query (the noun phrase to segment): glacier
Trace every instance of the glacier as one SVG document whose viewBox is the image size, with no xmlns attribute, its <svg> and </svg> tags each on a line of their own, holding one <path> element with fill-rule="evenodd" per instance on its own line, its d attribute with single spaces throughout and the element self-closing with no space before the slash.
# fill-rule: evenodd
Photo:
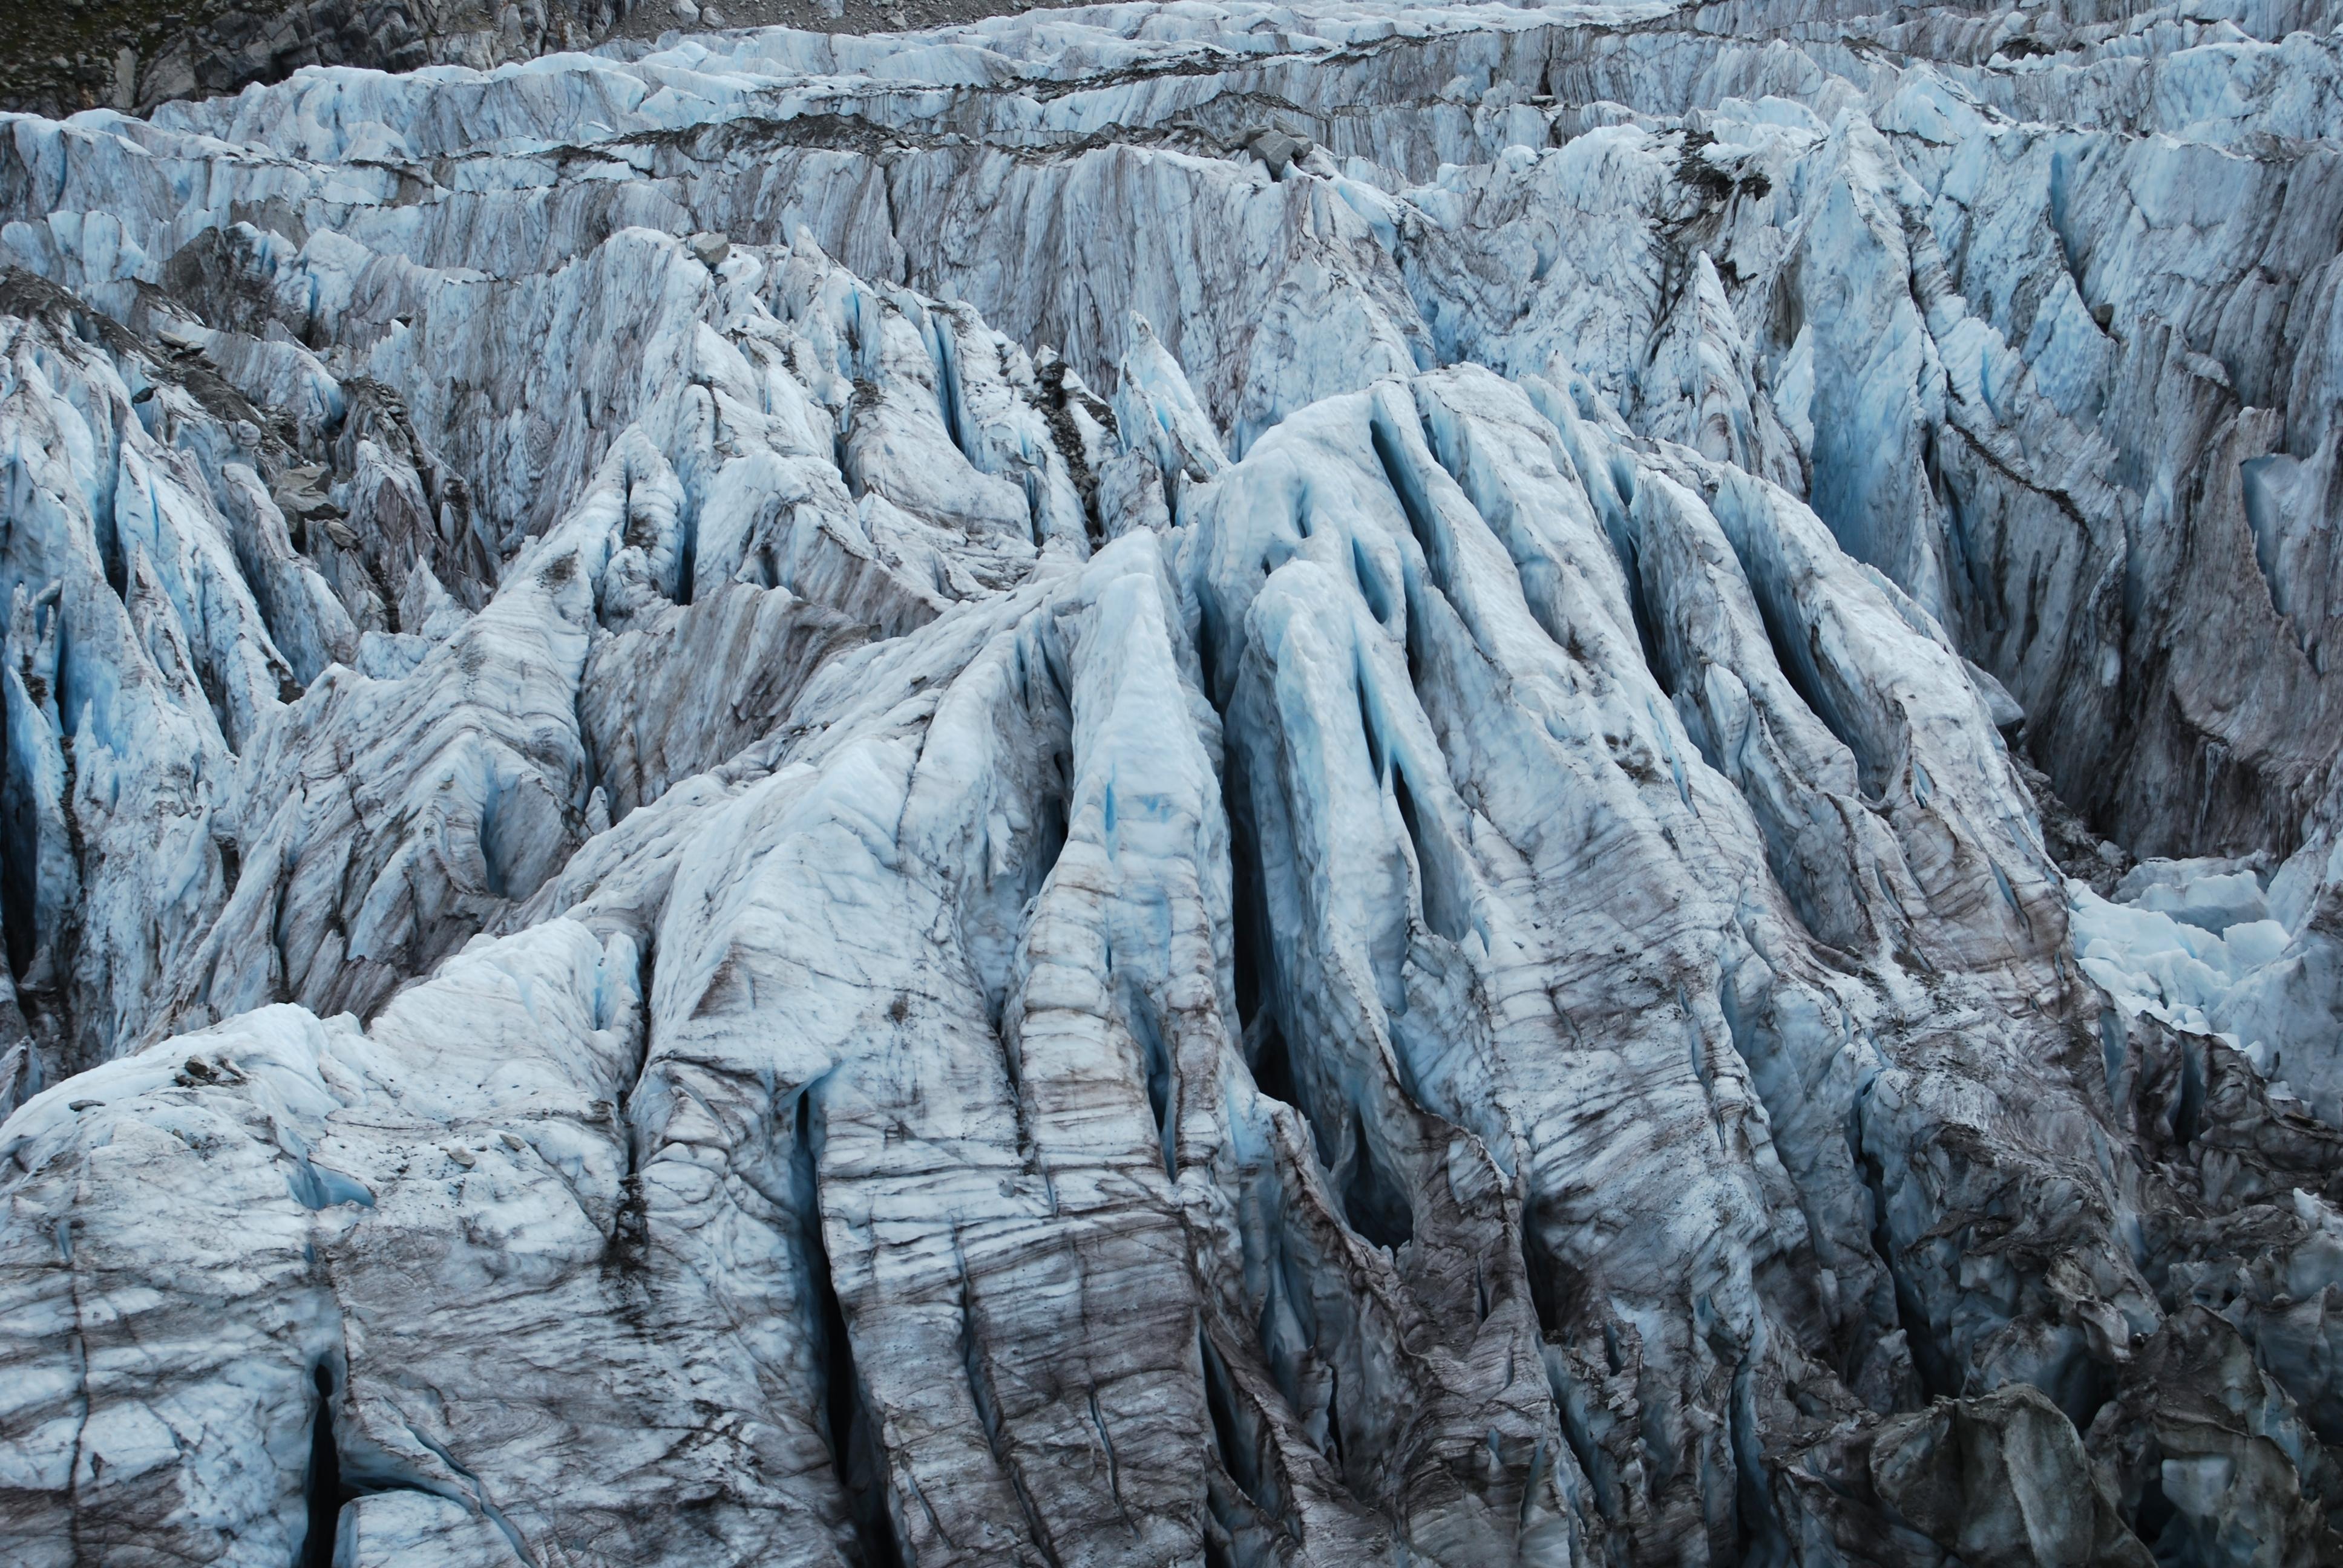
<svg viewBox="0 0 2343 1568">
<path fill-rule="evenodd" d="M 317 65 L 230 97 L 0 120 L 0 1556 L 22 1564 L 444 1565 L 1824 1565 L 2295 1568 L 2343 1561 L 2343 8 L 2330 0 L 2066 0 L 2029 6 L 1131 0 L 892 34 L 720 31 L 399 75 Z"/>
</svg>

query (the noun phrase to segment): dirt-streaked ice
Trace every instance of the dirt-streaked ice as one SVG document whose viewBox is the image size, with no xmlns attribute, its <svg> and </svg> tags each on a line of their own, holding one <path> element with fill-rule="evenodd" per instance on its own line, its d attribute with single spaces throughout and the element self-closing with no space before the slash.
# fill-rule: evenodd
<svg viewBox="0 0 2343 1568">
<path fill-rule="evenodd" d="M 2343 12 L 2324 1 L 1987 11 L 1149 1 L 871 37 L 746 32 L 409 76 L 314 68 L 230 100 L 0 123 L 0 1553 L 25 1563 L 816 1564 L 2314 1564 L 2343 1553 L 2343 699 L 2336 452 L 2343 435 Z"/>
</svg>

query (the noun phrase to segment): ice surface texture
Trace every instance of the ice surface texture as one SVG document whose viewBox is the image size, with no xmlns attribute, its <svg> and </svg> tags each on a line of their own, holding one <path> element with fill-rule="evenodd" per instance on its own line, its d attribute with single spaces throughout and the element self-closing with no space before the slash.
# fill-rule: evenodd
<svg viewBox="0 0 2343 1568">
<path fill-rule="evenodd" d="M 2318 0 L 1878 13 L 1780 3 L 1507 9 L 1174 0 L 864 38 L 758 32 L 475 71 L 321 71 L 152 116 L 0 117 L 0 1556 L 15 1564 L 706 1565 L 2306 1565 L 2343 1554 L 2343 681 L 2342 7 Z"/>
</svg>

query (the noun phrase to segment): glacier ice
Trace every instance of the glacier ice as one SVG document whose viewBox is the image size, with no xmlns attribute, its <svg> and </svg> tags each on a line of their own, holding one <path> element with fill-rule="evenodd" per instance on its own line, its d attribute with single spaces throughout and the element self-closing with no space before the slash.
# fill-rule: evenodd
<svg viewBox="0 0 2343 1568">
<path fill-rule="evenodd" d="M 884 36 L 743 31 L 403 75 L 315 67 L 230 98 L 0 121 L 0 1544 L 12 1563 L 435 1564 L 2307 1564 L 2343 1558 L 2343 689 L 2331 674 L 2343 374 L 2343 11 L 2322 0 L 1990 9 L 1138 0 Z"/>
</svg>

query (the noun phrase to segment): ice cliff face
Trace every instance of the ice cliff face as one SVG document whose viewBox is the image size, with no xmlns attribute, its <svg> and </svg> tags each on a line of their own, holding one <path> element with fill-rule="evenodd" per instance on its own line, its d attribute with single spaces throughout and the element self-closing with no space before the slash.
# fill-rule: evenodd
<svg viewBox="0 0 2343 1568">
<path fill-rule="evenodd" d="M 1 1015 L 0 1549 L 15 1563 L 614 1564 L 2316 1564 L 2343 1553 L 2343 698 L 2338 452 L 2343 433 L 2343 12 L 2319 2 L 1896 12 L 1750 4 L 1508 9 L 1175 0 L 856 39 L 772 31 L 474 72 L 323 72 L 139 119 L 0 117 L 1 919 L 14 985 Z"/>
</svg>

